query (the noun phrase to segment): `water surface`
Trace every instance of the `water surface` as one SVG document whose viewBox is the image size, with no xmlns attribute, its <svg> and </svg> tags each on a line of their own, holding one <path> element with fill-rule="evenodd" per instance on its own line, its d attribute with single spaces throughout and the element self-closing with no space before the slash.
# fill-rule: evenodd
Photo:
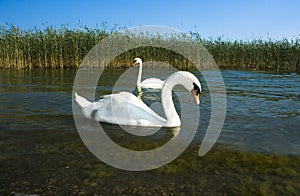
<svg viewBox="0 0 300 196">
<path fill-rule="evenodd" d="M 26 70 L 15 71 L 4 70 L 0 71 L 0 165 L 1 171 L 0 192 L 7 193 L 67 194 L 106 193 L 112 192 L 130 194 L 147 192 L 151 190 L 153 194 L 174 193 L 182 192 L 188 194 L 203 193 L 220 194 L 225 192 L 230 193 L 239 193 L 248 186 L 261 193 L 265 188 L 255 183 L 256 178 L 250 171 L 256 168 L 262 180 L 270 179 L 270 184 L 266 184 L 267 190 L 271 190 L 274 183 L 280 181 L 275 191 L 291 192 L 300 190 L 299 168 L 288 164 L 299 163 L 300 145 L 300 76 L 295 74 L 271 74 L 255 72 L 237 71 L 222 71 L 227 93 L 227 113 L 223 129 L 215 147 L 202 159 L 197 158 L 197 152 L 210 118 L 210 96 L 206 84 L 201 75 L 197 74 L 203 84 L 200 110 L 201 114 L 200 121 L 196 136 L 187 151 L 172 163 L 162 168 L 148 172 L 134 173 L 118 170 L 103 163 L 90 153 L 81 140 L 74 124 L 72 112 L 72 88 L 76 70 L 36 70 L 32 71 Z M 117 125 L 104 125 L 105 129 L 112 139 L 121 145 L 133 149 L 150 149 L 164 144 L 175 134 L 171 132 L 165 132 L 149 139 L 137 138 L 123 132 Z M 97 97 L 111 93 L 114 83 L 123 70 L 109 70 L 104 73 L 97 89 Z M 160 91 L 146 91 L 142 94 L 142 99 L 149 105 L 160 101 Z M 178 103 L 179 97 L 184 91 L 180 88 L 178 93 L 174 94 L 175 106 L 179 112 L 181 107 L 187 107 L 186 102 Z M 239 162 L 252 156 L 248 161 L 253 165 Z M 213 187 L 212 183 L 225 183 L 220 187 Z M 160 110 L 158 105 L 152 105 L 156 110 Z M 159 184 L 160 178 L 164 178 L 164 183 Z M 225 170 L 227 161 L 229 169 Z M 187 120 L 194 121 L 192 116 Z M 291 186 L 290 190 L 283 188 Z M 241 169 L 236 173 L 237 167 Z M 229 160 L 229 153 L 232 159 Z M 133 93 L 137 94 L 136 89 Z"/>
</svg>

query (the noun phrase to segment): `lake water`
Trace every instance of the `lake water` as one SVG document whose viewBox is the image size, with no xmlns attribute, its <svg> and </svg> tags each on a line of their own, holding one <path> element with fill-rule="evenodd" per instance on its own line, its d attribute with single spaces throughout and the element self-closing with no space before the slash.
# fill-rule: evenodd
<svg viewBox="0 0 300 196">
<path fill-rule="evenodd" d="M 76 70 L 19 70 L 1 70 L 0 75 L 0 134 L 1 192 L 5 193 L 22 194 L 42 193 L 51 194 L 63 193 L 70 194 L 89 193 L 94 191 L 107 193 L 113 189 L 116 193 L 134 193 L 133 187 L 137 188 L 135 193 L 147 192 L 146 183 L 153 184 L 148 187 L 158 187 L 159 183 L 150 182 L 152 178 L 157 180 L 156 174 L 146 172 L 138 174 L 127 173 L 104 164 L 93 156 L 84 145 L 78 134 L 74 123 L 72 111 L 72 90 Z M 221 133 L 217 141 L 217 145 L 224 145 L 228 149 L 241 151 L 249 153 L 299 157 L 300 153 L 300 76 L 295 74 L 276 74 L 242 71 L 222 71 L 227 97 L 227 110 L 225 122 Z M 198 148 L 205 133 L 210 117 L 210 96 L 205 81 L 197 74 L 202 83 L 200 126 L 191 145 Z M 124 70 L 110 70 L 105 73 L 103 82 L 97 87 L 97 96 L 111 93 L 115 81 Z M 127 140 L 119 127 L 111 125 L 104 125 L 111 137 L 124 146 L 130 147 L 133 138 Z M 178 187 L 172 187 L 178 184 L 185 187 L 184 178 L 157 173 L 168 182 L 169 191 L 177 193 Z M 160 91 L 145 91 L 141 98 L 149 105 L 160 100 Z M 158 137 L 154 140 L 161 145 L 172 137 L 171 133 L 162 138 Z M 203 185 L 200 192 L 204 191 L 214 193 L 213 189 Z M 185 106 L 174 101 L 177 109 Z M 197 158 L 197 151 L 192 151 L 191 156 Z M 124 185 L 129 178 L 130 184 L 129 188 Z M 163 187 L 157 191 L 166 191 Z M 223 190 L 231 190 L 229 186 Z M 179 100 L 175 94 L 175 100 Z M 297 183 L 298 191 L 300 186 Z M 142 146 L 146 149 L 150 147 Z M 295 175 L 298 180 L 299 175 Z M 234 179 L 230 181 L 234 184 Z M 133 93 L 137 93 L 136 89 Z M 106 178 L 102 181 L 98 180 Z"/>
</svg>

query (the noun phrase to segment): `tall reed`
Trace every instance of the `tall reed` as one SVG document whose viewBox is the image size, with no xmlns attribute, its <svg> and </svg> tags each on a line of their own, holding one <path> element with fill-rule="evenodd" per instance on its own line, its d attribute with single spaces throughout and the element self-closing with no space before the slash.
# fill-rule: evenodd
<svg viewBox="0 0 300 196">
<path fill-rule="evenodd" d="M 236 41 L 224 40 L 220 37 L 214 40 L 212 39 L 202 39 L 198 33 L 190 33 L 194 38 L 202 42 L 202 43 L 209 51 L 213 55 L 216 62 L 221 68 L 230 69 L 257 70 L 267 71 L 284 72 L 296 72 L 300 73 L 300 38 L 298 37 L 294 39 L 289 40 L 285 38 L 280 40 L 275 41 L 270 39 L 266 40 L 259 39 L 248 41 Z"/>
<path fill-rule="evenodd" d="M 51 26 L 46 27 L 42 30 L 36 28 L 25 31 L 13 25 L 1 25 L 0 32 L 0 69 L 37 69 L 77 68 L 87 53 L 100 41 L 104 38 L 116 32 L 112 31 L 103 25 L 97 28 L 90 28 L 86 26 L 80 26 L 72 29 L 65 25 L 58 28 Z M 249 41 L 225 40 L 220 37 L 216 39 L 202 39 L 198 32 L 189 32 L 192 39 L 203 44 L 212 55 L 219 66 L 224 69 L 260 70 L 265 71 L 288 72 L 300 72 L 300 38 L 275 40 L 268 40 L 256 39 Z M 154 47 L 139 47 L 122 54 L 111 62 L 110 66 L 117 67 L 126 66 L 131 64 L 134 57 L 139 56 L 148 61 L 155 61 L 159 60 L 170 64 L 174 64 L 181 69 L 188 69 L 193 65 L 188 60 L 179 54 L 164 48 Z M 155 37 L 161 42 L 174 40 L 169 40 L 163 37 Z"/>
<path fill-rule="evenodd" d="M 45 69 L 49 68 L 53 69 L 58 68 L 75 68 L 79 66 L 81 61 L 91 48 L 104 38 L 110 34 L 103 29 L 91 29 L 85 26 L 75 29 L 71 29 L 66 26 L 62 26 L 61 28 L 56 28 L 52 26 L 49 26 L 42 30 L 36 28 L 32 30 L 23 31 L 13 25 L 3 25 L 0 30 L 0 68 L 10 68 L 21 69 L 25 68 L 32 69 L 36 68 Z"/>
</svg>

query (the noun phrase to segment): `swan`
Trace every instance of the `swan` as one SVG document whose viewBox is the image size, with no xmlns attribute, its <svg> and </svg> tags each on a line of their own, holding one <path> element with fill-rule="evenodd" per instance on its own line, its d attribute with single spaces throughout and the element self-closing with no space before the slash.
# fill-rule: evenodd
<svg viewBox="0 0 300 196">
<path fill-rule="evenodd" d="M 75 93 L 75 100 L 81 108 L 84 116 L 89 119 L 93 119 L 97 121 L 113 124 L 137 126 L 158 127 L 177 127 L 181 126 L 181 121 L 176 111 L 172 98 L 172 89 L 177 85 L 181 85 L 192 94 L 197 105 L 200 105 L 200 99 L 201 85 L 198 79 L 194 75 L 189 72 L 183 71 L 179 71 L 170 75 L 166 80 L 161 91 L 161 100 L 166 119 L 156 113 L 141 100 L 131 93 L 127 92 L 120 92 L 115 94 L 105 95 L 101 97 L 99 101 L 95 102 L 91 102 Z"/>
<path fill-rule="evenodd" d="M 148 88 L 161 89 L 164 83 L 165 82 L 160 79 L 156 78 L 149 78 L 142 81 L 141 82 L 142 70 L 142 62 L 141 58 L 135 58 L 134 60 L 134 64 L 132 65 L 136 65 L 139 64 L 139 69 L 137 81 L 137 87 L 140 88 Z"/>
</svg>

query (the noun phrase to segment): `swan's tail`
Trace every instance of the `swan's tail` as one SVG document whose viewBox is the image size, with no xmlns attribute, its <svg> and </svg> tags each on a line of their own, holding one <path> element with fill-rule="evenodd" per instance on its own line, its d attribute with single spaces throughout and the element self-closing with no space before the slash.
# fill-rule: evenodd
<svg viewBox="0 0 300 196">
<path fill-rule="evenodd" d="M 75 100 L 79 105 L 81 108 L 84 108 L 89 106 L 93 103 L 84 98 L 80 96 L 75 92 Z"/>
<path fill-rule="evenodd" d="M 86 118 L 91 119 L 92 117 L 93 107 L 93 103 L 89 101 L 83 97 L 79 96 L 75 91 L 75 100 L 81 108 L 83 113 Z"/>
</svg>

